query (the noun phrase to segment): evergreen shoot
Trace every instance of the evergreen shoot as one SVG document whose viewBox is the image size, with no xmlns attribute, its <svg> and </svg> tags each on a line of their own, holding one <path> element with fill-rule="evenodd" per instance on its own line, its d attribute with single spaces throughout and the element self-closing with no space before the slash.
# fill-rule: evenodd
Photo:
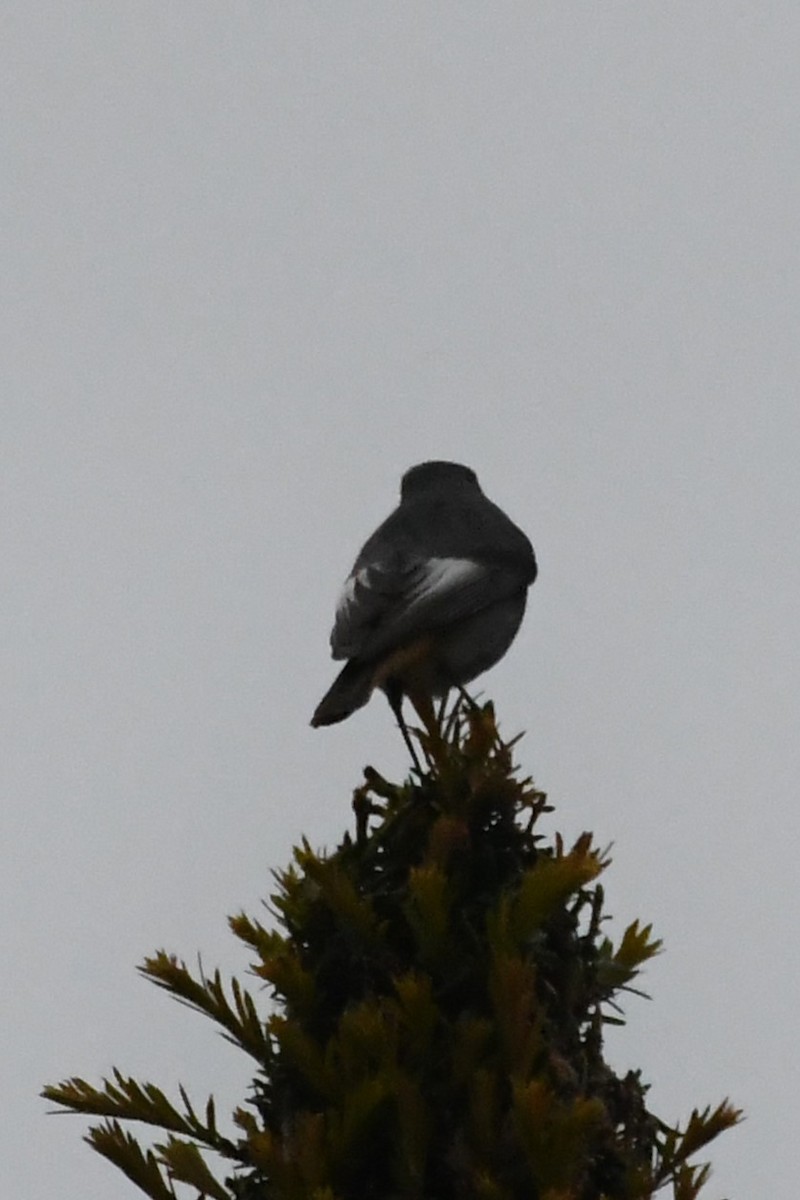
<svg viewBox="0 0 800 1200">
<path fill-rule="evenodd" d="M 101 1118 L 86 1140 L 153 1200 L 189 1196 L 214 1200 L 648 1200 L 663 1189 L 676 1200 L 695 1200 L 707 1182 L 710 1167 L 695 1156 L 741 1116 L 728 1102 L 694 1111 L 680 1128 L 661 1120 L 647 1108 L 647 1088 L 636 1070 L 619 1076 L 604 1059 L 604 1026 L 622 1023 L 622 1004 L 644 964 L 660 950 L 649 926 L 633 921 L 616 940 L 608 935 L 601 878 L 610 861 L 586 832 L 571 846 L 538 832 L 548 799 L 517 771 L 511 744 L 500 739 L 491 705 L 477 708 L 460 699 L 441 723 L 415 734 L 425 765 L 397 786 L 369 767 L 353 798 L 355 825 L 333 853 L 318 853 L 304 840 L 287 869 L 278 872 L 267 923 L 239 914 L 229 921 L 234 934 L 248 947 L 259 989 L 192 970 L 162 950 L 140 967 L 144 976 L 214 1022 L 254 1062 L 251 1092 L 221 1130 L 212 1098 L 198 1109 L 179 1085 L 176 1104 L 158 1087 L 115 1073 L 98 1088 L 77 1077 L 46 1088 L 43 1095 L 63 1108 Z M 131 1122 L 153 1126 L 157 1140 L 144 1147 L 129 1129 Z"/>
</svg>

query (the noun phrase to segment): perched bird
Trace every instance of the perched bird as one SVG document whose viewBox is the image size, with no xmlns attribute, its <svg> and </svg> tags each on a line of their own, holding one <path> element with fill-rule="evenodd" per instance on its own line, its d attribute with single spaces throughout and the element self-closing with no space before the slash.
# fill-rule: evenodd
<svg viewBox="0 0 800 1200">
<path fill-rule="evenodd" d="M 517 633 L 525 611 L 527 591 L 538 573 L 534 552 L 528 537 L 482 492 L 475 473 L 465 465 L 434 460 L 412 467 L 402 478 L 400 504 L 363 546 L 341 593 L 330 641 L 333 659 L 347 662 L 317 707 L 310 723 L 315 727 L 337 723 L 367 703 L 376 686 L 384 691 L 408 742 L 402 715 L 402 699 L 406 694 L 421 714 L 430 712 L 431 698 L 445 696 L 451 687 L 461 687 L 495 664 L 506 652 Z"/>
</svg>

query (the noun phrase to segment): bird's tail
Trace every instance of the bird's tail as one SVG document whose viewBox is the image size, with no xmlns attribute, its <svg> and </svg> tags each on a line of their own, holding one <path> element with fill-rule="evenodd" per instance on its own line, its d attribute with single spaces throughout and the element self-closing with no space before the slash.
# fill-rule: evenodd
<svg viewBox="0 0 800 1200">
<path fill-rule="evenodd" d="M 359 662 L 354 660 L 347 663 L 317 707 L 311 720 L 311 726 L 316 727 L 333 724 L 343 720 L 367 703 L 373 690 L 375 669 L 374 664 Z"/>
</svg>

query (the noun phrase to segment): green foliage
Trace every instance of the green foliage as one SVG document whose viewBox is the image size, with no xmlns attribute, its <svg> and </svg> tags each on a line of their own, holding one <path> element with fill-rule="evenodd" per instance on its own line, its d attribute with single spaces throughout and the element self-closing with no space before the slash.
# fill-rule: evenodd
<svg viewBox="0 0 800 1200">
<path fill-rule="evenodd" d="M 193 975 L 183 962 L 161 951 L 142 966 L 143 975 L 210 1019 L 257 1064 L 252 1095 L 233 1115 L 234 1131 L 220 1134 L 211 1099 L 200 1118 L 180 1088 L 182 1108 L 175 1108 L 160 1089 L 115 1074 L 98 1089 L 77 1078 L 46 1089 L 44 1095 L 64 1108 L 105 1118 L 87 1138 L 153 1200 L 173 1200 L 179 1183 L 212 1200 L 626 1200 L 646 1200 L 667 1185 L 676 1200 L 694 1200 L 708 1178 L 708 1167 L 688 1160 L 740 1116 L 728 1103 L 692 1114 L 685 1129 L 672 1128 L 649 1113 L 638 1072 L 618 1077 L 603 1059 L 603 1025 L 621 1021 L 619 999 L 659 947 L 648 926 L 631 923 L 616 944 L 602 934 L 604 895 L 598 879 L 609 863 L 585 833 L 567 850 L 559 836 L 549 845 L 537 831 L 547 798 L 517 774 L 510 749 L 498 736 L 491 706 L 474 710 L 459 703 L 444 726 L 417 735 L 428 766 L 398 787 L 368 768 L 354 796 L 356 828 L 331 855 L 317 854 L 303 841 L 271 898 L 275 930 L 241 913 L 230 926 L 255 956 L 253 970 L 271 993 L 272 1004 L 257 1002 L 238 982 Z M 168 1134 L 145 1152 L 119 1122 L 144 1121 Z M 213 1173 L 202 1152 L 229 1163 L 224 1183 Z"/>
</svg>

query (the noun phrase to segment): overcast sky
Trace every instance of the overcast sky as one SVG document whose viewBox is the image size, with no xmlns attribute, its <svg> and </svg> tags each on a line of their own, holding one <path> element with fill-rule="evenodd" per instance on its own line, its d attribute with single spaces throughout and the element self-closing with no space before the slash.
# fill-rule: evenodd
<svg viewBox="0 0 800 1200">
<path fill-rule="evenodd" d="M 2 15 L 2 263 L 3 717 L 0 936 L 4 1120 L 0 1128 L 0 1191 L 24 1199 L 124 1200 L 139 1193 L 81 1141 L 84 1119 L 46 1117 L 40 1086 L 77 1072 L 95 1081 L 113 1066 L 231 1109 L 243 1096 L 251 1068 L 212 1028 L 136 977 L 135 965 L 158 946 L 243 975 L 249 957 L 227 932 L 225 915 L 258 907 L 298 838 L 333 847 L 351 823 L 350 797 L 365 761 L 402 778 L 407 756 L 381 697 L 342 726 L 312 731 L 307 720 L 334 673 L 327 646 L 335 596 L 360 544 L 395 504 L 401 472 L 426 457 L 462 460 L 534 541 L 541 568 L 520 637 L 484 683 L 508 735 L 526 729 L 519 756 L 557 807 L 546 828 L 614 843 L 614 864 L 605 881 L 616 937 L 634 916 L 653 921 L 667 948 L 643 981 L 654 1000 L 630 1000 L 628 1028 L 608 1041 L 615 1067 L 642 1067 L 654 1111 L 672 1121 L 728 1095 L 748 1111 L 747 1123 L 715 1144 L 709 1198 L 796 1200 L 800 971 L 796 915 L 800 833 L 799 374 L 800 6 L 792 2 L 247 3 L 9 0 Z"/>
</svg>

